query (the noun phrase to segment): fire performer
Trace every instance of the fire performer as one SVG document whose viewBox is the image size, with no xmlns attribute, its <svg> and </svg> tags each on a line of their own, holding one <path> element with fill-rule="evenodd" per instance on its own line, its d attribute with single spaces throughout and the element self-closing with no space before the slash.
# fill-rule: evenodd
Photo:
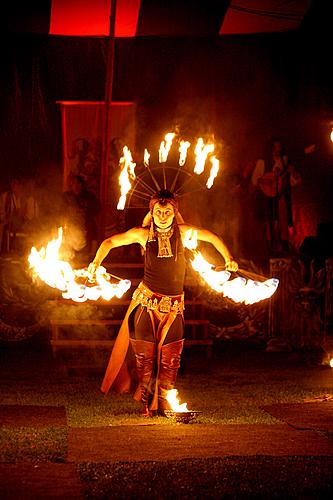
<svg viewBox="0 0 333 500">
<path fill-rule="evenodd" d="M 165 398 L 167 391 L 174 388 L 184 343 L 183 333 L 184 329 L 184 291 L 185 263 L 184 248 L 182 242 L 188 229 L 196 230 L 198 240 L 211 243 L 224 258 L 226 269 L 235 272 L 239 267 L 223 240 L 215 234 L 208 230 L 191 226 L 183 222 L 178 210 L 178 203 L 176 197 L 169 190 L 163 189 L 152 196 L 149 205 L 149 211 L 142 227 L 135 227 L 123 233 L 114 235 L 104 240 L 97 251 L 95 258 L 87 270 L 93 275 L 111 249 L 139 242 L 144 252 L 144 275 L 143 280 L 134 292 L 114 346 L 101 388 L 102 392 L 107 393 L 113 384 L 120 393 L 129 389 L 128 371 L 126 369 L 125 360 L 130 342 L 134 352 L 139 384 L 133 398 L 142 403 L 141 416 L 163 415 L 168 406 Z M 129 320 L 134 321 L 134 332 L 130 334 Z"/>
</svg>

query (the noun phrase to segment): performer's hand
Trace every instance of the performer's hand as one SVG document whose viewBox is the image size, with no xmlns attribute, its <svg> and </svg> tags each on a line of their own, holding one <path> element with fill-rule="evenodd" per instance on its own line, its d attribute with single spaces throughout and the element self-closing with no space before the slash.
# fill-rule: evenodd
<svg viewBox="0 0 333 500">
<path fill-rule="evenodd" d="M 235 260 L 231 259 L 225 262 L 225 269 L 229 271 L 236 272 L 237 272 L 238 268 L 239 268 L 238 264 Z"/>
<path fill-rule="evenodd" d="M 95 262 L 94 261 L 90 263 L 88 267 L 88 272 L 90 275 L 90 280 L 95 280 L 96 272 L 96 271 L 99 266 L 100 265 Z"/>
</svg>

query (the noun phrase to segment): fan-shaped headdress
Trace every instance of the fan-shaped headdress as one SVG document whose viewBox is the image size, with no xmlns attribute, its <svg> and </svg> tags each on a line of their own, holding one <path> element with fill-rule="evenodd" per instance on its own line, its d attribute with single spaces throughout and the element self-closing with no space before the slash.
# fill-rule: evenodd
<svg viewBox="0 0 333 500">
<path fill-rule="evenodd" d="M 212 186 L 219 169 L 219 161 L 215 155 L 215 146 L 212 137 L 207 139 L 199 138 L 192 147 L 190 142 L 179 138 L 175 133 L 167 133 L 161 143 L 158 153 L 151 157 L 150 153 L 145 148 L 143 161 L 138 164 L 134 163 L 130 151 L 126 145 L 123 149 L 123 155 L 120 159 L 121 172 L 119 178 L 121 193 L 117 209 L 140 207 L 149 203 L 150 209 L 152 204 L 164 199 L 173 204 L 178 212 L 178 202 L 180 197 Z"/>
</svg>

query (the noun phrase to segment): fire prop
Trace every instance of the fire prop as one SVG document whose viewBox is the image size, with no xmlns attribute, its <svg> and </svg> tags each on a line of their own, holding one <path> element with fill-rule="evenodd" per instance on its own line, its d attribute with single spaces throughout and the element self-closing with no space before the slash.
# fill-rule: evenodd
<svg viewBox="0 0 333 500">
<path fill-rule="evenodd" d="M 199 251 L 196 250 L 197 246 L 197 231 L 188 230 L 186 234 L 183 243 L 184 247 L 192 251 L 194 257 L 191 262 L 193 269 L 198 272 L 201 276 L 211 288 L 238 303 L 252 304 L 271 297 L 275 292 L 278 286 L 279 280 L 275 278 L 268 279 L 262 282 L 249 279 L 239 276 L 229 281 L 231 273 L 227 271 L 216 271 L 213 265 L 207 262 Z"/>
<path fill-rule="evenodd" d="M 167 133 L 165 136 L 165 140 L 161 142 L 159 150 L 159 162 L 164 164 L 167 160 L 169 152 L 171 148 L 172 142 L 175 136 L 175 133 Z"/>
<path fill-rule="evenodd" d="M 58 238 L 50 241 L 46 247 L 42 247 L 39 251 L 34 247 L 32 247 L 28 260 L 34 277 L 37 277 L 51 287 L 61 291 L 63 298 L 72 300 L 76 302 L 84 302 L 88 300 L 97 300 L 101 298 L 108 301 L 115 297 L 120 298 L 130 288 L 131 284 L 130 280 L 124 280 L 107 273 L 105 268 L 101 265 L 96 272 L 96 284 L 90 283 L 91 276 L 86 269 L 73 270 L 69 263 L 60 259 L 59 253 L 62 242 L 63 232 L 62 228 L 58 228 Z M 111 283 L 111 278 L 117 278 L 117 283 Z"/>
<path fill-rule="evenodd" d="M 171 407 L 171 409 L 175 412 L 189 412 L 188 408 L 187 407 L 187 403 L 179 404 L 179 401 L 177 397 L 178 392 L 177 389 L 172 389 L 168 391 L 166 398 Z"/>
<path fill-rule="evenodd" d="M 172 410 L 165 410 L 165 413 L 168 418 L 175 418 L 176 422 L 187 423 L 196 418 L 196 417 L 200 412 L 196 411 L 192 411 L 187 408 L 187 403 L 179 404 L 179 401 L 177 397 L 178 392 L 176 388 L 168 391 L 166 398 Z"/>
<path fill-rule="evenodd" d="M 194 147 L 195 164 L 193 168 L 193 173 L 199 176 L 204 173 L 206 164 L 210 163 L 210 171 L 206 186 L 209 190 L 213 185 L 220 168 L 220 163 L 214 154 L 215 146 L 213 142 L 204 142 L 203 138 L 199 137 Z M 131 152 L 126 145 L 123 149 L 123 155 L 120 159 L 119 164 L 121 169 L 119 177 L 119 182 L 121 194 L 117 207 L 119 211 L 125 209 L 127 195 L 131 190 L 136 177 L 135 170 L 136 165 L 133 161 Z M 188 158 L 188 153 L 191 143 L 181 139 L 173 132 L 166 134 L 160 144 L 158 154 L 158 160 L 162 167 L 166 164 L 171 148 L 176 140 L 178 141 L 178 148 L 179 158 L 178 163 L 180 168 L 184 166 Z M 150 154 L 147 149 L 144 149 L 143 165 L 148 169 L 157 190 L 161 189 L 153 173 L 153 169 L 150 166 Z M 174 184 L 178 176 L 179 170 L 174 180 Z M 145 184 L 146 190 L 150 187 Z M 145 193 L 140 193 L 144 198 Z M 167 184 L 165 178 L 163 183 Z"/>
<path fill-rule="evenodd" d="M 121 189 L 121 195 L 117 206 L 118 210 L 123 210 L 125 206 L 127 193 L 131 190 L 131 180 L 135 180 L 135 169 L 136 163 L 133 162 L 132 154 L 127 146 L 124 146 L 123 151 L 123 156 L 120 158 L 119 163 L 121 167 L 121 172 L 119 178 L 119 182 Z"/>
<path fill-rule="evenodd" d="M 191 144 L 190 142 L 181 140 L 180 142 L 179 149 L 180 156 L 179 157 L 179 166 L 183 166 L 185 164 L 187 155 L 188 148 L 189 148 Z"/>
</svg>

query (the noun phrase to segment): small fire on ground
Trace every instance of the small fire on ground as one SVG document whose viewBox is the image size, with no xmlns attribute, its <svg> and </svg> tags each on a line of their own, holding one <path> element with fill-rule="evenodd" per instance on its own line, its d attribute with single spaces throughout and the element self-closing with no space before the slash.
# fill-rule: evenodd
<svg viewBox="0 0 333 500">
<path fill-rule="evenodd" d="M 180 404 L 178 397 L 177 399 L 178 390 L 176 389 L 172 389 L 167 392 L 166 398 L 173 412 L 180 412 L 182 413 L 191 411 L 187 408 L 187 403 L 184 403 Z"/>
</svg>

